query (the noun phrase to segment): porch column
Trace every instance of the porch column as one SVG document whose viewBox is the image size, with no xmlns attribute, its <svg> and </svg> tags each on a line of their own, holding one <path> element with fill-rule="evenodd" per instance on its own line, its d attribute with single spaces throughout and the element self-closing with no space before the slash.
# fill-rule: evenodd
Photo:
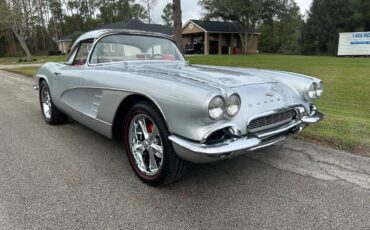
<svg viewBox="0 0 370 230">
<path fill-rule="evenodd" d="M 229 54 L 233 54 L 233 52 L 235 45 L 234 34 L 231 34 L 230 37 L 230 49 Z"/>
<path fill-rule="evenodd" d="M 218 35 L 218 55 L 221 55 L 222 53 L 222 35 L 220 32 Z"/>
<path fill-rule="evenodd" d="M 60 51 L 65 54 L 66 53 L 65 48 L 65 42 L 64 41 L 62 42 L 61 43 Z"/>
<path fill-rule="evenodd" d="M 209 55 L 209 36 L 208 32 L 205 32 L 204 39 L 204 55 Z"/>
</svg>

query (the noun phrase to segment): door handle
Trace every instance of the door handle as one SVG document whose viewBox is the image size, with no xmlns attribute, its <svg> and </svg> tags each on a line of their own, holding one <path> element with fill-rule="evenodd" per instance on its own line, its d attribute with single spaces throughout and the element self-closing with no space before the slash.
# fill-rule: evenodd
<svg viewBox="0 0 370 230">
<path fill-rule="evenodd" d="M 62 74 L 59 72 L 54 72 L 54 75 L 58 76 Z"/>
</svg>

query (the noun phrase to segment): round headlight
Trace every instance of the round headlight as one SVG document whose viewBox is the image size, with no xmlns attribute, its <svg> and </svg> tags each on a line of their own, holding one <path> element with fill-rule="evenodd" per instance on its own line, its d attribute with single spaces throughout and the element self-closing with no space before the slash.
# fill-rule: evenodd
<svg viewBox="0 0 370 230">
<path fill-rule="evenodd" d="M 306 94 L 306 96 L 308 100 L 312 100 L 317 98 L 316 91 L 316 83 L 314 82 L 312 82 L 308 88 Z"/>
<path fill-rule="evenodd" d="M 229 116 L 234 116 L 239 112 L 241 104 L 241 100 L 239 96 L 237 94 L 233 94 L 227 99 L 226 104 L 226 111 Z"/>
<path fill-rule="evenodd" d="M 323 82 L 320 81 L 320 82 L 316 84 L 316 97 L 321 97 L 323 94 Z"/>
<path fill-rule="evenodd" d="M 225 103 L 222 97 L 218 96 L 216 96 L 210 101 L 208 109 L 209 111 L 209 116 L 213 119 L 217 119 L 221 118 L 224 112 L 224 109 Z"/>
</svg>

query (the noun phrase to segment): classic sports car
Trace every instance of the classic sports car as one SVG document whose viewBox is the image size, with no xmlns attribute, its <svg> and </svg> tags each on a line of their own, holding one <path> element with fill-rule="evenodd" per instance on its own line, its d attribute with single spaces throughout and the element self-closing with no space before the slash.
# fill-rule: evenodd
<svg viewBox="0 0 370 230">
<path fill-rule="evenodd" d="M 84 34 L 75 42 L 65 63 L 47 63 L 41 66 L 37 73 L 35 89 L 39 91 L 39 97 L 43 117 L 48 124 L 54 125 L 66 122 L 67 116 L 110 138 L 115 136 L 122 138 L 130 164 L 140 179 L 151 185 L 160 185 L 172 182 L 180 178 L 187 170 L 190 162 L 197 163 L 206 163 L 231 158 L 247 152 L 268 146 L 283 140 L 290 134 L 299 132 L 309 124 L 318 123 L 324 116 L 318 111 L 312 102 L 323 94 L 323 83 L 317 78 L 286 72 L 251 69 L 193 65 L 188 64 L 170 37 L 162 34 L 123 30 L 98 30 Z"/>
</svg>

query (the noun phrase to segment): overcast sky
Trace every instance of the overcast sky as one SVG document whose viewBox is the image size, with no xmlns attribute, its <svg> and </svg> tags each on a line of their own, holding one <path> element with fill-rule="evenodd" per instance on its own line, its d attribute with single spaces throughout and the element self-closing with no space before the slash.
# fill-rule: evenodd
<svg viewBox="0 0 370 230">
<path fill-rule="evenodd" d="M 183 0 L 181 1 L 182 7 L 182 17 L 184 23 L 190 19 L 199 19 L 201 16 L 201 8 L 198 4 L 198 0 Z M 164 8 L 167 3 L 172 2 L 172 0 L 158 0 L 157 4 L 151 13 L 151 16 L 153 20 L 153 23 L 156 23 L 161 24 L 162 22 L 161 16 L 163 8 Z M 301 9 L 301 13 L 304 14 L 309 8 L 312 1 L 313 0 L 296 0 Z"/>
</svg>

